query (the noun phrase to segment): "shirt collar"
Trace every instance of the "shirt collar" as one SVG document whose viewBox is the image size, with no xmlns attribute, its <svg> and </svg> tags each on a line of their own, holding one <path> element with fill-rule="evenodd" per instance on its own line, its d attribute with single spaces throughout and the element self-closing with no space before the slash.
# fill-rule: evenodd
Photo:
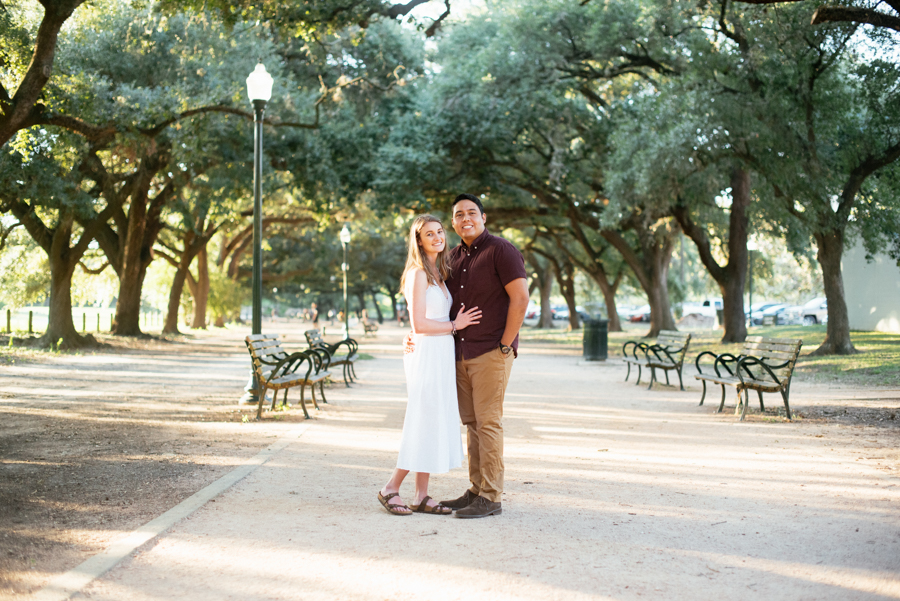
<svg viewBox="0 0 900 601">
<path fill-rule="evenodd" d="M 490 235 L 486 226 L 484 230 L 473 242 L 471 247 L 469 247 L 462 241 L 460 241 L 460 245 L 463 250 L 470 253 L 470 249 L 477 249 L 478 246 L 485 242 Z"/>
</svg>

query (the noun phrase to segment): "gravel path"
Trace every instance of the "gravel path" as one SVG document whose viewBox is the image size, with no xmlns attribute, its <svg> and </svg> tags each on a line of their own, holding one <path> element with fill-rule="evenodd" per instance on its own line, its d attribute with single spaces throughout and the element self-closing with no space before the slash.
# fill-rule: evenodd
<svg viewBox="0 0 900 601">
<path fill-rule="evenodd" d="M 330 403 L 298 438 L 236 485 L 139 550 L 73 598 L 146 600 L 395 599 L 899 599 L 900 593 L 900 479 L 896 468 L 897 428 L 858 428 L 800 419 L 790 424 L 776 417 L 759 417 L 740 424 L 729 411 L 716 416 L 710 406 L 697 407 L 699 388 L 691 383 L 685 392 L 661 385 L 652 391 L 623 382 L 624 367 L 614 359 L 602 365 L 581 363 L 576 353 L 525 347 L 514 368 L 505 408 L 507 482 L 502 515 L 476 521 L 424 515 L 389 516 L 374 498 L 395 462 L 405 404 L 402 364 L 395 340 L 385 333 L 364 349 L 376 359 L 358 362 L 359 383 L 348 389 L 336 385 L 327 392 Z M 899 397 L 898 391 L 834 390 L 795 383 L 792 407 L 841 403 L 843 399 L 877 395 Z M 439 499 L 458 496 L 468 484 L 465 469 L 434 477 L 430 494 Z M 269 421 L 249 426 L 281 433 L 285 426 Z"/>
</svg>

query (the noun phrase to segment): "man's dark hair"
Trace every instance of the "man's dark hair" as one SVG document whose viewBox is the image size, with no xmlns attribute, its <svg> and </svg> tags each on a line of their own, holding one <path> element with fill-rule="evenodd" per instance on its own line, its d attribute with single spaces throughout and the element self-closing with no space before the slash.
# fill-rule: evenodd
<svg viewBox="0 0 900 601">
<path fill-rule="evenodd" d="M 458 195 L 454 200 L 451 206 L 451 217 L 454 210 L 456 204 L 464 200 L 469 200 L 476 204 L 479 210 L 482 215 L 484 214 L 484 209 L 483 205 L 481 201 L 477 196 L 467 193 L 463 193 Z"/>
</svg>

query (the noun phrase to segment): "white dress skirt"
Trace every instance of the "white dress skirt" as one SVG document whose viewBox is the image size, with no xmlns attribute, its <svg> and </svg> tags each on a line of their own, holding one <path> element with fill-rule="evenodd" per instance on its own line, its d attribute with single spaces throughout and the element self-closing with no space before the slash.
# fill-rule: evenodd
<svg viewBox="0 0 900 601">
<path fill-rule="evenodd" d="M 415 472 L 432 473 L 444 473 L 463 464 L 463 453 L 456 385 L 456 368 L 453 336 L 416 334 L 413 338 L 415 346 L 414 352 L 405 354 L 404 363 L 408 394 L 408 401 L 397 464 L 397 468 Z M 449 313 L 452 299 L 445 287 L 432 285 L 426 289 L 426 318 L 435 321 L 449 321 Z M 411 296 L 408 289 L 404 292 L 408 303 Z"/>
</svg>

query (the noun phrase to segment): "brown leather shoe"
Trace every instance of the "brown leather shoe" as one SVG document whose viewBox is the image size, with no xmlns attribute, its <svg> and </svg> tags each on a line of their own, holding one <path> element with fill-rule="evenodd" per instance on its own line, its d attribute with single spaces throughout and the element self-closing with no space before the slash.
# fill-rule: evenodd
<svg viewBox="0 0 900 601">
<path fill-rule="evenodd" d="M 479 497 L 467 489 L 466 492 L 460 497 L 454 500 L 440 501 L 440 505 L 456 510 L 464 508 L 468 506 Z"/>
<path fill-rule="evenodd" d="M 470 505 L 455 512 L 455 516 L 459 518 L 481 518 L 493 515 L 498 515 L 502 513 L 501 502 L 492 502 L 483 497 L 478 496 Z"/>
</svg>

